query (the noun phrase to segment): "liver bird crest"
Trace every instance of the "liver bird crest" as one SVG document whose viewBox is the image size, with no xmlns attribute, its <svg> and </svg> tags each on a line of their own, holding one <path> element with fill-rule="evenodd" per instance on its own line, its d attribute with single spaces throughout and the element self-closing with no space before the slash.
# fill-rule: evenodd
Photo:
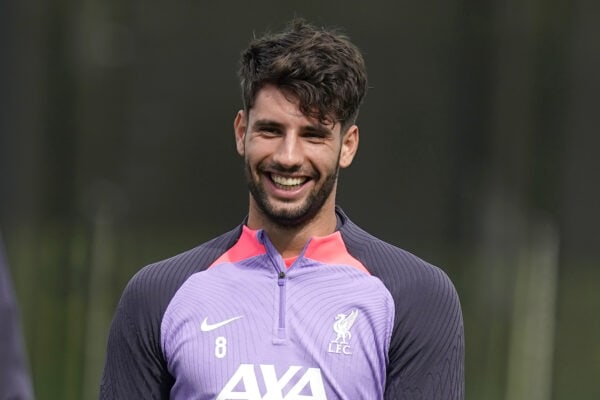
<svg viewBox="0 0 600 400">
<path fill-rule="evenodd" d="M 346 314 L 340 313 L 335 318 L 336 322 L 334 323 L 333 328 L 337 335 L 334 342 L 341 344 L 347 344 L 347 341 L 352 337 L 350 330 L 354 323 L 356 319 L 359 311 L 355 309 Z"/>
</svg>

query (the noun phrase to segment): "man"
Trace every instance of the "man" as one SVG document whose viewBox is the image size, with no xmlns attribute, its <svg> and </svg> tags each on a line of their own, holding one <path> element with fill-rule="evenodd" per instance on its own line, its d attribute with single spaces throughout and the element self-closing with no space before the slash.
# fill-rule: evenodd
<svg viewBox="0 0 600 400">
<path fill-rule="evenodd" d="M 0 319 L 2 328 L 0 330 L 0 400 L 28 400 L 33 398 L 33 395 L 23 341 L 22 337 L 17 305 L 12 288 L 10 277 L 2 246 L 2 242 L 0 239 Z"/>
<path fill-rule="evenodd" d="M 338 170 L 350 165 L 358 148 L 359 133 L 355 121 L 368 84 L 363 59 L 357 48 L 344 36 L 295 20 L 285 32 L 255 39 L 241 56 L 240 76 L 244 105 L 235 118 L 234 128 L 237 151 L 243 157 L 250 195 L 248 216 L 239 227 L 185 253 L 144 268 L 127 285 L 111 327 L 101 393 L 103 399 L 459 399 L 463 398 L 463 328 L 459 300 L 445 273 L 410 254 L 375 238 L 353 224 L 335 203 Z"/>
</svg>

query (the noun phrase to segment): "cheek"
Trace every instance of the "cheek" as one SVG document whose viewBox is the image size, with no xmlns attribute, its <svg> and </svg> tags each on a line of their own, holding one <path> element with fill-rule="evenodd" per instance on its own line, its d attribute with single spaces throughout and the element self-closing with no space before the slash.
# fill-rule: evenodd
<svg viewBox="0 0 600 400">
<path fill-rule="evenodd" d="M 250 167 L 254 169 L 263 162 L 264 162 L 268 155 L 268 152 L 265 151 L 264 147 L 258 146 L 260 145 L 246 143 L 244 151 L 244 157 L 245 161 Z"/>
<path fill-rule="evenodd" d="M 338 154 L 333 153 L 326 155 L 328 156 L 318 159 L 313 159 L 312 164 L 313 168 L 318 171 L 322 179 L 326 177 L 335 173 L 339 168 L 339 164 Z"/>
<path fill-rule="evenodd" d="M 262 140 L 253 140 L 247 140 L 245 143 L 245 157 L 255 160 L 263 160 L 268 158 L 274 154 L 277 149 L 275 145 L 270 141 Z"/>
</svg>

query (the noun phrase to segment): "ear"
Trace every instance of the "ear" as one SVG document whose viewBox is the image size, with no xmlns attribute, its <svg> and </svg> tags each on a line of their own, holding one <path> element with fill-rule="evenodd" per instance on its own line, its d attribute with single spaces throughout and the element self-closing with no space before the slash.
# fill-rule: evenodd
<svg viewBox="0 0 600 400">
<path fill-rule="evenodd" d="M 245 113 L 243 110 L 239 110 L 235 118 L 234 123 L 234 129 L 236 144 L 236 148 L 239 155 L 244 156 L 245 152 L 245 148 L 244 141 L 247 128 L 247 118 Z"/>
<path fill-rule="evenodd" d="M 343 135 L 341 149 L 339 165 L 341 169 L 350 166 L 356 153 L 358 148 L 359 138 L 359 130 L 357 125 L 352 125 Z"/>
</svg>

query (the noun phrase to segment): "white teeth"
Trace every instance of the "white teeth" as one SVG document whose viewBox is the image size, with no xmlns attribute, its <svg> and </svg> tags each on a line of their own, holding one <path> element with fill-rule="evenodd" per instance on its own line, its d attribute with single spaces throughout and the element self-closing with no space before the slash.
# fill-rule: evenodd
<svg viewBox="0 0 600 400">
<path fill-rule="evenodd" d="M 272 179 L 276 184 L 284 186 L 295 186 L 300 185 L 305 182 L 305 178 L 294 178 L 284 177 L 276 175 L 272 175 Z"/>
</svg>

